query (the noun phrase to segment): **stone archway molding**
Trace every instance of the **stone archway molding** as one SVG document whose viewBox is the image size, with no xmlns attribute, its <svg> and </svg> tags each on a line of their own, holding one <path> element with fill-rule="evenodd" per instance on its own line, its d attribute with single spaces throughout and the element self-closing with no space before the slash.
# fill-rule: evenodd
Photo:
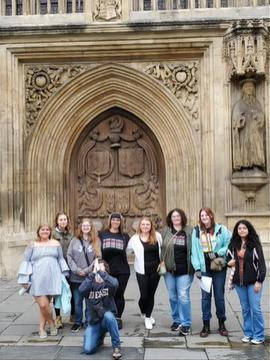
<svg viewBox="0 0 270 361">
<path fill-rule="evenodd" d="M 195 136 L 187 114 L 180 103 L 168 89 L 156 80 L 143 73 L 131 68 L 113 63 L 109 63 L 90 69 L 73 78 L 54 94 L 46 104 L 42 110 L 27 144 L 26 153 L 26 191 L 25 198 L 26 232 L 30 232 L 42 221 L 46 220 L 51 222 L 58 210 L 62 209 L 68 211 L 72 206 L 69 199 L 69 170 L 71 154 L 77 139 L 86 125 L 102 112 L 113 107 L 118 107 L 126 110 L 140 118 L 152 131 L 156 137 L 164 154 L 166 179 L 166 201 L 167 211 L 174 207 L 180 207 L 184 209 L 189 217 L 190 222 L 195 221 L 192 216 L 197 212 L 198 204 L 197 190 L 199 186 L 198 154 L 196 150 Z"/>
</svg>

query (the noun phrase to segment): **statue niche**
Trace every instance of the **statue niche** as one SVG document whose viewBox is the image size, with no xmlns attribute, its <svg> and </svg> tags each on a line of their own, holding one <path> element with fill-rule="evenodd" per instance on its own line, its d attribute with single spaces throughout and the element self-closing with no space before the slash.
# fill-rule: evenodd
<svg viewBox="0 0 270 361">
<path fill-rule="evenodd" d="M 260 104 L 256 98 L 255 85 L 254 87 L 255 79 L 246 79 L 240 83 L 243 83 L 241 99 L 238 100 L 234 106 L 232 112 L 232 128 L 233 150 L 233 167 L 232 184 L 236 186 L 243 191 L 252 191 L 255 200 L 255 192 L 264 185 L 268 183 L 268 177 L 265 171 L 265 151 L 264 147 L 265 125 L 265 118 L 264 113 Z"/>
</svg>

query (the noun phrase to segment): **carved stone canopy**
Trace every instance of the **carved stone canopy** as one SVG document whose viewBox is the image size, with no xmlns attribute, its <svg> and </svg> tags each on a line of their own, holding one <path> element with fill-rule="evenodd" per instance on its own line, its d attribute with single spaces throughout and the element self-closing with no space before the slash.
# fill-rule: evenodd
<svg viewBox="0 0 270 361">
<path fill-rule="evenodd" d="M 267 65 L 269 53 L 269 31 L 264 21 L 260 20 L 241 20 L 232 23 L 224 38 L 223 45 L 223 56 L 228 65 L 228 78 L 239 77 L 244 75 L 249 77 L 255 74 L 263 76 L 267 76 Z"/>
</svg>

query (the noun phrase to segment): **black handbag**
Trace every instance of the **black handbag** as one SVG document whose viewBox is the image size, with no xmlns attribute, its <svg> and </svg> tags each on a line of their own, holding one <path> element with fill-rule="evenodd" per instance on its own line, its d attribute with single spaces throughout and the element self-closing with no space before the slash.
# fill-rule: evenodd
<svg viewBox="0 0 270 361">
<path fill-rule="evenodd" d="M 96 304 L 93 304 L 93 308 L 100 320 L 102 320 L 102 319 L 104 315 L 107 310 L 104 306 L 102 301 L 100 301 Z"/>
</svg>

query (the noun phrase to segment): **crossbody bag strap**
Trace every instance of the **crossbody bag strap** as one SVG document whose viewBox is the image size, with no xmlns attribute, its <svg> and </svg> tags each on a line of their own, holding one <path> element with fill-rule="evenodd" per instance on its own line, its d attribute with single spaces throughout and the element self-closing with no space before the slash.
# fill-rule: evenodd
<svg viewBox="0 0 270 361">
<path fill-rule="evenodd" d="M 41 257 L 45 250 L 47 246 L 47 243 L 43 248 L 40 254 L 37 259 L 33 262 L 32 261 L 32 265 L 38 261 Z"/>
<path fill-rule="evenodd" d="M 177 234 L 179 231 L 177 231 L 171 238 L 169 242 L 167 243 L 164 254 L 162 262 L 163 261 L 164 263 L 166 255 L 168 248 L 168 247 L 170 243 Z"/>
<path fill-rule="evenodd" d="M 80 239 L 81 244 L 84 252 L 85 258 L 88 266 L 89 268 L 90 264 L 89 259 L 84 246 L 83 243 L 82 239 Z"/>
</svg>

